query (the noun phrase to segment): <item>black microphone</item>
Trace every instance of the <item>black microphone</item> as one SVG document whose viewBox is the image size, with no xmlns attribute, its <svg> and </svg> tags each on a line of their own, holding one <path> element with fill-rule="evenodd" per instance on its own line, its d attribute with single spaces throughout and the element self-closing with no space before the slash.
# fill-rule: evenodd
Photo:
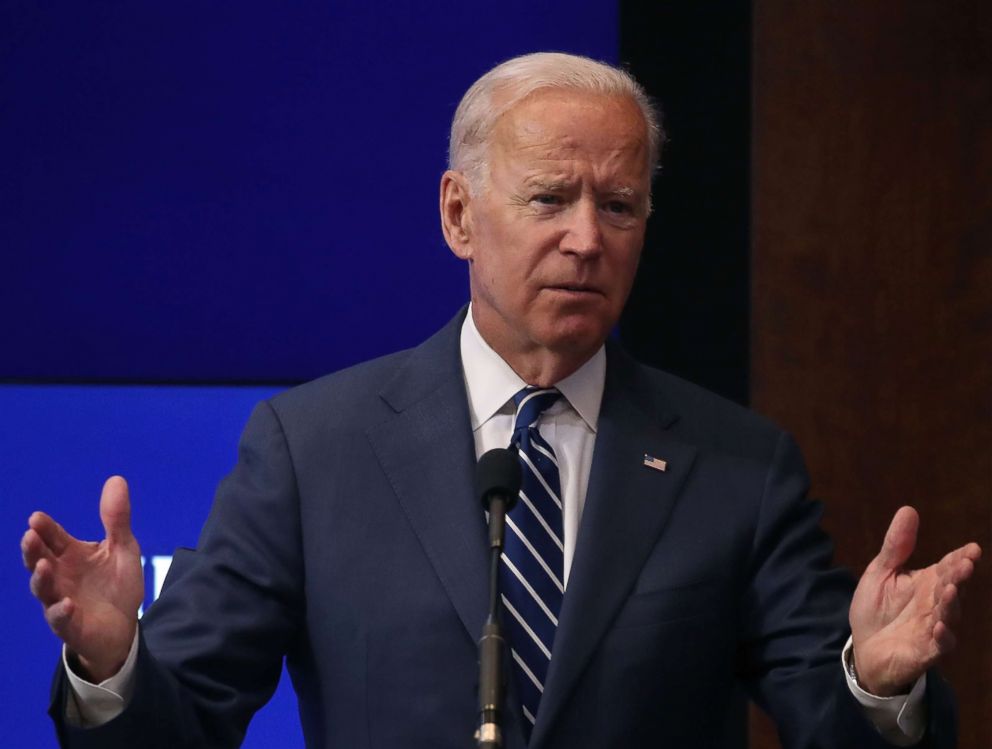
<svg viewBox="0 0 992 749">
<path fill-rule="evenodd" d="M 475 489 L 485 511 L 489 512 L 490 546 L 502 549 L 505 532 L 505 514 L 512 510 L 517 501 L 522 481 L 522 473 L 516 450 L 504 448 L 497 448 L 488 451 L 481 456 L 477 464 Z"/>
<path fill-rule="evenodd" d="M 476 472 L 476 494 L 489 516 L 490 571 L 490 592 L 489 611 L 479 643 L 479 704 L 480 722 L 475 738 L 480 749 L 496 749 L 503 746 L 500 725 L 504 680 L 503 674 L 504 642 L 498 617 L 499 597 L 499 567 L 505 534 L 505 517 L 517 501 L 522 480 L 520 463 L 515 450 L 499 448 L 485 452 L 478 461 Z"/>
</svg>

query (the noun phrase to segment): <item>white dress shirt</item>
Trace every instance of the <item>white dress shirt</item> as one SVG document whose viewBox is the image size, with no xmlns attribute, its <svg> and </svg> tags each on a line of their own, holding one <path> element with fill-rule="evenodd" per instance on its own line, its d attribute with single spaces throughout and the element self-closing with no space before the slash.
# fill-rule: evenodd
<svg viewBox="0 0 992 749">
<path fill-rule="evenodd" d="M 567 584 L 589 480 L 599 414 L 605 383 L 606 361 L 605 350 L 602 346 L 580 369 L 554 385 L 564 396 L 542 414 L 538 423 L 539 432 L 553 448 L 558 459 L 563 497 L 564 560 L 564 580 Z M 509 446 L 514 424 L 513 396 L 527 384 L 485 341 L 475 326 L 470 306 L 460 333 L 460 350 L 476 454 L 477 458 L 489 449 Z M 888 698 L 875 697 L 860 688 L 846 666 L 852 646 L 849 638 L 841 663 L 850 689 L 880 733 L 890 742 L 898 746 L 908 746 L 917 742 L 925 730 L 926 718 L 923 696 L 925 676 L 920 679 L 909 694 Z M 77 725 L 98 726 L 122 713 L 133 690 L 133 673 L 137 647 L 137 634 L 126 662 L 119 673 L 98 685 L 87 682 L 73 672 L 64 650 L 63 659 L 74 699 L 69 700 L 67 718 Z"/>
<path fill-rule="evenodd" d="M 564 583 L 566 588 L 588 484 L 599 412 L 604 388 L 606 362 L 605 351 L 602 347 L 580 369 L 555 385 L 563 397 L 543 412 L 539 420 L 539 429 L 542 436 L 553 448 L 558 462 L 562 492 L 563 524 Z M 460 348 L 475 448 L 477 458 L 490 449 L 508 447 L 512 436 L 515 412 L 513 396 L 528 384 L 485 342 L 474 324 L 470 309 L 461 330 Z"/>
</svg>

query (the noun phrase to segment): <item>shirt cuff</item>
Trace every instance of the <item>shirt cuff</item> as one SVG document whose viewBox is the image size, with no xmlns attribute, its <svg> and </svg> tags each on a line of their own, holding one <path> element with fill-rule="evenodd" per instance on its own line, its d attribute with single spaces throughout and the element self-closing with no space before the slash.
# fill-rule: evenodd
<svg viewBox="0 0 992 749">
<path fill-rule="evenodd" d="M 849 637 L 842 653 L 842 664 L 849 689 L 856 699 L 862 706 L 866 715 L 879 732 L 888 742 L 898 746 L 912 746 L 921 740 L 926 730 L 927 714 L 924 699 L 926 684 L 926 674 L 921 675 L 908 694 L 885 697 L 876 696 L 864 690 L 858 683 L 851 660 L 853 653 L 853 638 Z"/>
<path fill-rule="evenodd" d="M 134 672 L 138 649 L 139 636 L 137 628 L 127 657 L 119 672 L 96 685 L 75 674 L 69 662 L 67 647 L 63 646 L 63 666 L 67 675 L 70 688 L 70 697 L 66 704 L 66 719 L 69 724 L 77 727 L 90 728 L 100 726 L 112 720 L 122 713 L 130 700 L 134 687 Z"/>
</svg>

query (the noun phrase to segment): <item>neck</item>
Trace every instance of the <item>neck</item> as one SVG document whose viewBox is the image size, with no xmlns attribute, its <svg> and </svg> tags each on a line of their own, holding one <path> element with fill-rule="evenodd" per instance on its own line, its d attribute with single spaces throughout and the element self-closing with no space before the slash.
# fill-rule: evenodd
<svg viewBox="0 0 992 749">
<path fill-rule="evenodd" d="M 551 387 L 575 372 L 594 356 L 603 342 L 598 342 L 593 348 L 555 350 L 533 343 L 529 344 L 512 339 L 508 340 L 488 328 L 485 323 L 481 324 L 473 304 L 473 321 L 481 337 L 511 368 L 521 379 L 529 385 L 545 388 Z"/>
<path fill-rule="evenodd" d="M 518 375 L 529 385 L 545 388 L 553 386 L 579 369 L 592 356 L 578 357 L 564 357 L 553 352 L 543 351 L 538 351 L 528 354 L 517 355 L 504 353 L 494 348 L 497 352 Z"/>
</svg>

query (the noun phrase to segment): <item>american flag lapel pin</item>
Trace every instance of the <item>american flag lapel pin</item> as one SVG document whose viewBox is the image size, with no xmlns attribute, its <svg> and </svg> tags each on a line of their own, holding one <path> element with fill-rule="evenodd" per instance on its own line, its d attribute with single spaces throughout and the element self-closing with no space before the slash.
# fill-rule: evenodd
<svg viewBox="0 0 992 749">
<path fill-rule="evenodd" d="M 663 472 L 667 471 L 667 463 L 666 461 L 648 454 L 644 454 L 643 464 L 648 467 Z"/>
</svg>

